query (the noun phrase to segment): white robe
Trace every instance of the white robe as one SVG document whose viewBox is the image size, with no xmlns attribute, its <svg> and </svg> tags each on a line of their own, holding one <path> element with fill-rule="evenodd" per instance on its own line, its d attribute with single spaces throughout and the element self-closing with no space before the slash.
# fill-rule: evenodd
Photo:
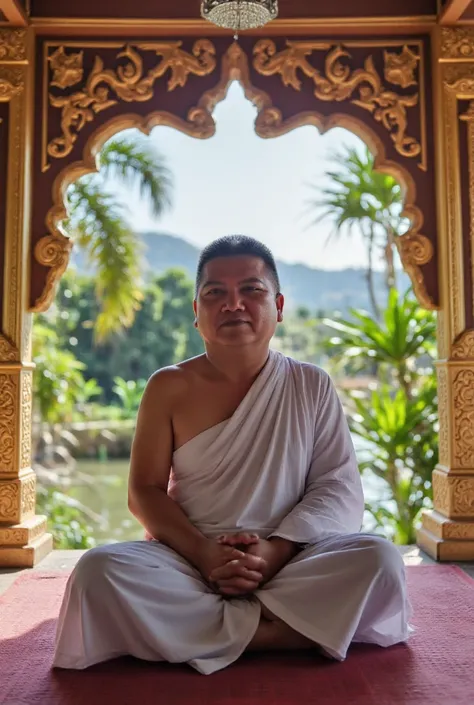
<svg viewBox="0 0 474 705">
<path fill-rule="evenodd" d="M 359 534 L 364 510 L 364 499 L 352 441 L 339 399 L 327 374 L 313 365 L 300 363 L 271 350 L 267 364 L 232 417 L 193 438 L 173 454 L 169 495 L 180 504 L 191 521 L 209 538 L 226 532 L 253 531 L 262 537 L 279 536 L 307 546 L 252 598 L 224 599 L 208 586 L 198 571 L 172 549 L 155 541 L 130 542 L 94 548 L 82 557 L 69 580 L 59 619 L 54 667 L 80 669 L 126 653 L 150 661 L 186 662 L 205 675 L 230 665 L 242 654 L 257 630 L 262 604 L 294 629 L 320 645 L 330 656 L 343 661 L 351 641 L 368 642 L 388 646 L 407 639 L 409 611 L 403 562 L 396 547 L 380 537 Z"/>
</svg>

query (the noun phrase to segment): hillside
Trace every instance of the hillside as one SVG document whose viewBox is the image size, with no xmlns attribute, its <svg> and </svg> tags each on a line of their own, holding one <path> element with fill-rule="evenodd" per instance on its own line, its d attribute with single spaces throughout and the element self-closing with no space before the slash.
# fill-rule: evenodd
<svg viewBox="0 0 474 705">
<path fill-rule="evenodd" d="M 335 271 L 312 268 L 302 264 L 289 264 L 277 261 L 283 292 L 289 307 L 306 306 L 312 311 L 321 310 L 327 311 L 336 310 L 344 311 L 350 307 L 368 308 L 369 304 L 363 268 L 346 269 Z M 149 273 L 159 274 L 171 267 L 178 267 L 186 270 L 190 277 L 194 277 L 199 254 L 199 249 L 182 238 L 163 233 L 142 232 L 145 249 L 146 266 Z M 384 290 L 383 273 L 375 273 L 376 286 L 382 297 Z M 77 267 L 81 270 L 85 269 L 83 261 L 76 255 L 74 259 Z M 404 274 L 403 288 L 408 288 L 410 279 Z"/>
</svg>

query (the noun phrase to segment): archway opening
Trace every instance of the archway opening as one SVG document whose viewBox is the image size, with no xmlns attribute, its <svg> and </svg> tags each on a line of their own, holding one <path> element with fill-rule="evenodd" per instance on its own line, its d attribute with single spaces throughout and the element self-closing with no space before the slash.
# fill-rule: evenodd
<svg viewBox="0 0 474 705">
<path fill-rule="evenodd" d="M 74 257 L 73 268 L 63 281 L 56 305 L 42 318 L 44 351 L 55 333 L 64 351 L 84 365 L 64 388 L 64 371 L 53 380 L 45 358 L 37 373 L 55 402 L 73 390 L 68 421 L 56 417 L 37 447 L 40 483 L 60 478 L 61 448 L 76 457 L 74 475 L 63 465 L 63 494 L 70 496 L 69 512 L 62 513 L 45 493 L 45 510 L 63 520 L 63 533 L 73 524 L 71 543 L 88 543 L 79 515 L 87 508 L 85 522 L 97 541 L 141 538 L 142 529 L 131 519 L 126 508 L 127 458 L 138 404 L 145 379 L 156 369 L 202 350 L 192 327 L 192 279 L 199 248 L 221 235 L 236 231 L 252 235 L 271 247 L 277 257 L 289 312 L 273 343 L 285 353 L 329 368 L 339 385 L 355 435 L 361 440 L 360 454 L 373 511 L 367 515 L 368 526 L 405 543 L 413 539 L 409 531 L 421 506 L 429 506 L 431 471 L 437 462 L 432 444 L 436 426 L 430 350 L 435 328 L 430 314 L 421 314 L 416 304 L 401 297 L 411 284 L 401 270 L 395 242 L 411 225 L 404 215 L 404 197 L 413 185 L 402 187 L 392 179 L 393 168 L 371 189 L 362 179 L 379 174 L 360 139 L 342 128 L 334 128 L 322 136 L 311 126 L 301 127 L 270 141 L 257 138 L 253 126 L 257 110 L 245 99 L 238 83 L 233 84 L 226 99 L 215 108 L 217 132 L 211 140 L 196 140 L 170 128 L 156 128 L 148 138 L 163 155 L 175 181 L 174 207 L 157 220 L 140 199 L 139 186 L 126 187 L 114 176 L 100 186 L 116 203 L 129 205 L 121 215 L 131 232 L 140 233 L 145 249 L 137 273 L 138 302 L 131 325 L 99 345 L 94 330 L 101 305 L 93 259 L 87 259 L 87 231 L 82 256 Z M 387 324 L 387 284 L 392 285 L 394 273 L 400 295 L 392 301 L 391 318 L 405 314 L 405 344 L 409 357 L 396 350 L 387 356 L 387 343 L 394 343 L 401 330 Z M 427 399 L 417 418 L 420 432 L 414 443 L 411 434 L 421 392 Z M 358 178 L 360 195 L 352 210 L 345 208 L 356 191 Z M 358 321 L 351 309 L 365 309 L 369 315 Z M 376 329 L 387 332 L 384 342 L 375 343 Z M 376 187 L 388 189 L 385 202 L 373 191 Z M 182 270 L 180 274 L 170 271 L 169 264 Z M 162 355 L 156 348 L 165 341 Z M 401 520 L 390 523 L 389 514 Z M 123 139 L 137 139 L 130 132 Z M 70 356 L 66 366 L 74 370 Z M 43 392 L 37 386 L 37 400 Z"/>
</svg>

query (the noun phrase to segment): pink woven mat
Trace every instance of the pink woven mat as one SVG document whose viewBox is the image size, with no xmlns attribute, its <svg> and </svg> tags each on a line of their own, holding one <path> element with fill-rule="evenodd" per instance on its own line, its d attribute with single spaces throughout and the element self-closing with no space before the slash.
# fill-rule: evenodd
<svg viewBox="0 0 474 705">
<path fill-rule="evenodd" d="M 62 574 L 30 573 L 22 575 L 0 600 L 0 705 L 386 705 L 474 705 L 474 582 L 457 567 L 439 565 L 408 568 L 410 594 L 414 609 L 413 623 L 417 631 L 407 644 L 386 649 L 364 646 L 353 646 L 345 663 L 334 663 L 311 654 L 281 654 L 246 656 L 229 668 L 211 676 L 201 676 L 186 666 L 141 663 L 132 659 L 121 659 L 81 672 L 51 671 L 55 625 L 67 575 Z"/>
</svg>

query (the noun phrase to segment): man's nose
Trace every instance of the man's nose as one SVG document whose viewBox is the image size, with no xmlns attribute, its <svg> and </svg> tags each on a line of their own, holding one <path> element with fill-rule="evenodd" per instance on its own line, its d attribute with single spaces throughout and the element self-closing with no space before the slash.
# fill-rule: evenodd
<svg viewBox="0 0 474 705">
<path fill-rule="evenodd" d="M 234 292 L 230 291 L 227 295 L 223 308 L 224 311 L 237 311 L 244 310 L 245 307 L 241 296 L 239 291 Z"/>
</svg>

